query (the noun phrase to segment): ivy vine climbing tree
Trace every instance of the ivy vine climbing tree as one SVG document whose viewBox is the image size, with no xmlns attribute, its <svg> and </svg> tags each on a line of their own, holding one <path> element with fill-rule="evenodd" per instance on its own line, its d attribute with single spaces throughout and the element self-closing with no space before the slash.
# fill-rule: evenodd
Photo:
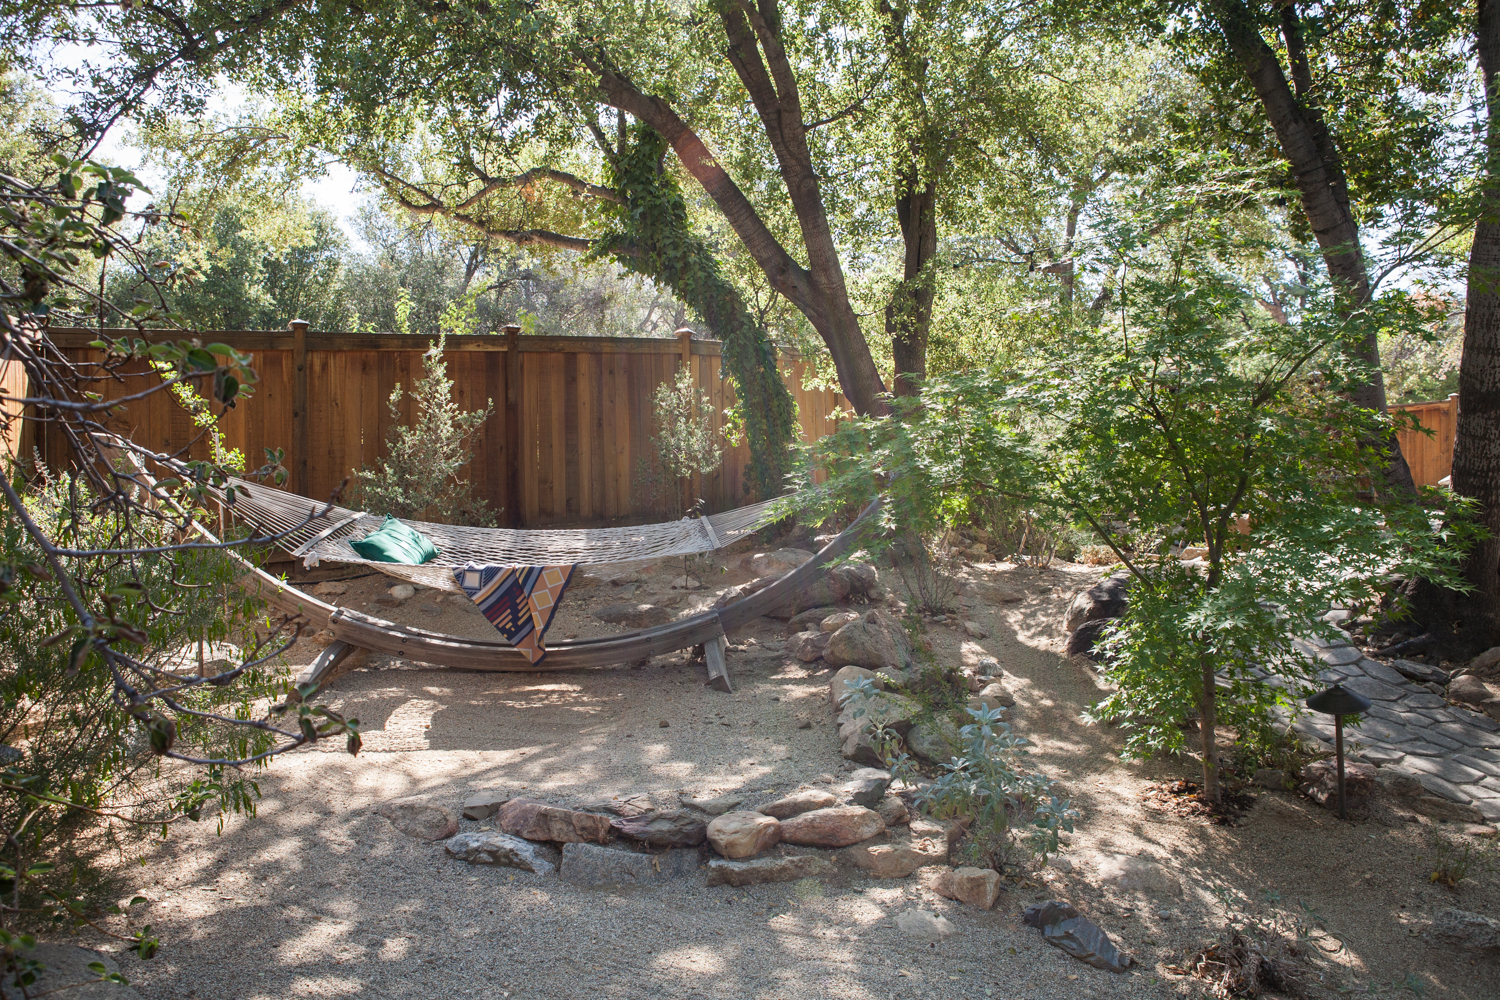
<svg viewBox="0 0 1500 1000">
<path fill-rule="evenodd" d="M 622 266 L 662 283 L 702 317 L 707 327 L 723 341 L 723 362 L 734 382 L 742 424 L 752 454 L 751 485 L 762 497 L 779 494 L 785 457 L 797 425 L 794 404 L 777 367 L 777 350 L 761 323 L 750 313 L 738 289 L 723 274 L 706 244 L 689 230 L 686 202 L 676 181 L 664 163 L 668 145 L 660 135 L 645 125 L 629 128 L 627 138 L 608 167 L 614 189 L 623 199 L 610 212 L 622 229 L 619 234 L 600 240 L 593 256 L 609 255 Z"/>
</svg>

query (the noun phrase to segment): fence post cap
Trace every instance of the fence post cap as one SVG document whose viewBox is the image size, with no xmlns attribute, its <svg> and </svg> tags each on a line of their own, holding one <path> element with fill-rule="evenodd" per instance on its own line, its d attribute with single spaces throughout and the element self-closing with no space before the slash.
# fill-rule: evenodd
<svg viewBox="0 0 1500 1000">
<path fill-rule="evenodd" d="M 300 319 L 291 319 L 288 324 L 288 329 L 295 331 L 299 329 L 306 331 L 310 325 L 308 321 Z"/>
</svg>

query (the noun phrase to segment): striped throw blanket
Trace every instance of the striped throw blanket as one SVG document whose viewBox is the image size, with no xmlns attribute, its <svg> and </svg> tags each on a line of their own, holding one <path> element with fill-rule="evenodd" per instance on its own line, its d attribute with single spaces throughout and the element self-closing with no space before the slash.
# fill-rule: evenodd
<svg viewBox="0 0 1500 1000">
<path fill-rule="evenodd" d="M 574 566 L 481 565 L 472 562 L 453 570 L 459 585 L 496 629 L 533 664 L 540 663 L 547 654 L 542 640 L 573 574 Z"/>
</svg>

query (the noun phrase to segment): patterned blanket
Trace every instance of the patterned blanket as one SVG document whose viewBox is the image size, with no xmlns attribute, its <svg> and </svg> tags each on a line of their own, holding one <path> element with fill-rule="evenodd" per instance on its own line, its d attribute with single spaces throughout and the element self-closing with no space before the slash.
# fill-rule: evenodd
<svg viewBox="0 0 1500 1000">
<path fill-rule="evenodd" d="M 574 566 L 479 565 L 471 562 L 453 571 L 459 585 L 496 629 L 533 664 L 540 663 L 547 654 L 542 640 L 573 574 Z"/>
</svg>

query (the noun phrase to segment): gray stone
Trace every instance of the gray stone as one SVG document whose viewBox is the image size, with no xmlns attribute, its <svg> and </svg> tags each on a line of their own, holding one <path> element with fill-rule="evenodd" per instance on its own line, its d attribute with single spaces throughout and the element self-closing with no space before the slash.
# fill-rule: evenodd
<svg viewBox="0 0 1500 1000">
<path fill-rule="evenodd" d="M 1068 954 L 1102 970 L 1123 973 L 1133 964 L 1133 960 L 1119 951 L 1104 931 L 1068 904 L 1053 900 L 1025 908 L 1022 919 L 1023 924 L 1040 930 L 1045 941 Z"/>
<path fill-rule="evenodd" d="M 701 865 L 701 858 L 697 850 L 674 850 L 659 854 L 635 853 L 594 844 L 568 843 L 563 846 L 560 876 L 564 880 L 577 885 L 593 887 L 630 887 L 658 883 L 669 879 L 686 877 L 697 872 Z"/>
<path fill-rule="evenodd" d="M 1471 674 L 1465 674 L 1452 680 L 1447 689 L 1448 696 L 1456 700 L 1475 705 L 1480 705 L 1495 698 L 1496 692 L 1480 678 Z"/>
<path fill-rule="evenodd" d="M 924 941 L 936 941 L 956 933 L 958 928 L 950 921 L 931 911 L 913 909 L 899 913 L 895 919 L 896 927 L 908 937 Z"/>
<path fill-rule="evenodd" d="M 112 958 L 91 950 L 64 943 L 39 943 L 29 952 L 17 945 L 18 955 L 33 959 L 45 966 L 34 984 L 28 987 L 27 995 L 34 997 L 47 994 L 68 1000 L 136 1000 L 140 994 L 132 987 L 111 982 L 98 982 L 99 974 L 88 966 L 94 963 L 102 965 L 107 974 L 119 974 L 120 968 Z M 5 986 L 14 991 L 6 994 L 19 997 L 21 993 L 11 983 L 11 977 L 7 977 Z"/>
<path fill-rule="evenodd" d="M 1075 595 L 1065 615 L 1063 626 L 1066 633 L 1073 633 L 1088 622 L 1106 620 L 1124 615 L 1128 607 L 1128 592 L 1131 581 L 1130 573 L 1122 571 L 1106 578 L 1093 586 Z"/>
<path fill-rule="evenodd" d="M 1402 702 L 1403 708 L 1420 710 L 1427 709 L 1445 709 L 1447 705 L 1446 699 L 1425 690 L 1413 688 L 1409 690 Z"/>
<path fill-rule="evenodd" d="M 1003 670 L 997 659 L 987 656 L 978 658 L 975 669 L 978 677 L 998 677 L 1003 675 Z"/>
<path fill-rule="evenodd" d="M 868 808 L 875 808 L 884 797 L 892 779 L 889 772 L 876 767 L 866 767 L 855 771 L 841 789 L 842 795 L 855 804 Z"/>
<path fill-rule="evenodd" d="M 1482 772 L 1492 777 L 1500 777 L 1500 765 L 1488 760 L 1483 759 L 1471 754 L 1462 754 L 1452 758 L 1455 762 Z"/>
<path fill-rule="evenodd" d="M 505 804 L 511 797 L 510 793 L 492 790 L 479 792 L 471 795 L 464 800 L 462 808 L 462 814 L 464 818 L 472 820 L 482 820 L 495 815 L 501 806 Z"/>
<path fill-rule="evenodd" d="M 1465 791 L 1438 775 L 1418 771 L 1414 774 L 1424 787 L 1434 795 L 1462 804 L 1468 804 L 1473 800 Z M 1431 762 L 1432 758 L 1411 757 L 1405 762 L 1405 766 L 1414 767 L 1425 762 Z"/>
<path fill-rule="evenodd" d="M 1490 671 L 1500 663 L 1500 645 L 1491 648 L 1475 657 L 1468 665 L 1468 669 L 1477 673 L 1484 673 Z"/>
<path fill-rule="evenodd" d="M 1316 656 L 1327 665 L 1336 667 L 1361 663 L 1363 655 L 1359 650 L 1347 645 L 1335 645 L 1317 651 Z"/>
<path fill-rule="evenodd" d="M 796 815 L 816 809 L 834 806 L 838 803 L 838 798 L 830 791 L 823 789 L 810 789 L 796 792 L 768 804 L 758 807 L 756 811 L 774 817 L 779 820 L 784 820 Z"/>
<path fill-rule="evenodd" d="M 826 857 L 819 855 L 797 855 L 793 856 L 774 856 L 749 860 L 736 861 L 717 858 L 711 859 L 708 864 L 707 885 L 712 886 L 720 885 L 743 886 L 767 883 L 795 881 L 807 878 L 815 878 L 832 871 L 832 864 Z"/>
<path fill-rule="evenodd" d="M 743 801 L 743 796 L 730 794 L 715 797 L 703 796 L 681 796 L 680 800 L 683 804 L 713 816 L 721 815 L 740 805 Z"/>
<path fill-rule="evenodd" d="M 1103 854 L 1096 863 L 1096 882 L 1124 892 L 1138 892 L 1154 896 L 1165 895 L 1182 896 L 1183 888 L 1179 879 L 1157 862 L 1136 856 L 1113 854 Z"/>
<path fill-rule="evenodd" d="M 611 825 L 617 834 L 651 848 L 679 848 L 696 847 L 703 844 L 707 838 L 707 822 L 688 810 L 672 810 L 668 811 L 654 811 L 637 815 L 620 817 L 611 821 Z"/>
<path fill-rule="evenodd" d="M 885 668 L 904 671 L 912 666 L 912 649 L 910 639 L 901 623 L 887 613 L 876 609 L 865 614 L 862 620 L 844 626 L 832 634 L 824 655 L 825 661 L 835 666 L 858 666 L 874 670 Z"/>
<path fill-rule="evenodd" d="M 920 720 L 905 737 L 906 746 L 912 754 L 922 760 L 932 763 L 945 763 L 960 751 L 959 727 L 946 718 L 932 719 Z"/>
<path fill-rule="evenodd" d="M 1287 776 L 1285 771 L 1280 769 L 1262 768 L 1256 770 L 1252 779 L 1253 784 L 1270 789 L 1283 790 L 1287 789 Z"/>
<path fill-rule="evenodd" d="M 976 622 L 971 620 L 964 620 L 962 623 L 962 628 L 969 637 L 977 639 L 983 639 L 988 637 L 988 632 L 983 626 Z"/>
<path fill-rule="evenodd" d="M 1337 764 L 1335 760 L 1324 759 L 1310 763 L 1303 769 L 1301 791 L 1310 798 L 1331 809 L 1337 808 L 1338 798 Z M 1350 808 L 1357 808 L 1363 805 L 1376 786 L 1376 770 L 1371 764 L 1346 761 L 1344 769 L 1345 801 Z"/>
<path fill-rule="evenodd" d="M 666 609 L 648 604 L 619 603 L 604 606 L 595 610 L 594 616 L 603 621 L 633 629 L 646 628 L 664 624 L 673 620 L 673 614 Z"/>
<path fill-rule="evenodd" d="M 1392 661 L 1391 667 L 1405 677 L 1411 680 L 1419 682 L 1432 682 L 1444 685 L 1448 684 L 1451 678 L 1449 672 L 1439 667 L 1414 661 L 1402 659 Z"/>
<path fill-rule="evenodd" d="M 812 608 L 798 613 L 790 618 L 786 624 L 786 631 L 788 635 L 804 631 L 818 631 L 821 622 L 830 615 L 837 613 L 839 609 L 831 606 Z"/>
<path fill-rule="evenodd" d="M 910 812 L 904 800 L 894 795 L 887 795 L 874 807 L 888 828 L 908 823 L 910 818 Z"/>
<path fill-rule="evenodd" d="M 786 651 L 802 662 L 813 662 L 821 658 L 826 650 L 831 634 L 819 631 L 805 631 L 796 634 L 790 638 Z"/>
<path fill-rule="evenodd" d="M 841 611 L 830 614 L 817 623 L 817 630 L 830 635 L 845 626 L 861 620 L 863 616 L 860 612 L 848 611 Z"/>
<path fill-rule="evenodd" d="M 830 702 L 835 710 L 841 709 L 852 693 L 850 682 L 856 683 L 861 679 L 869 679 L 877 690 L 884 688 L 884 681 L 872 670 L 857 666 L 846 666 L 841 668 L 830 678 L 829 685 Z"/>
<path fill-rule="evenodd" d="M 1343 685 L 1346 689 L 1354 691 L 1375 701 L 1385 701 L 1392 702 L 1400 700 L 1408 696 L 1411 692 L 1369 677 L 1349 678 Z"/>
<path fill-rule="evenodd" d="M 399 831 L 415 838 L 432 841 L 444 840 L 454 835 L 458 828 L 458 819 L 450 810 L 421 800 L 408 798 L 393 800 L 380 804 L 376 811 L 390 822 Z"/>
<path fill-rule="evenodd" d="M 840 733 L 840 753 L 843 758 L 857 764 L 868 767 L 881 767 L 885 763 L 880 751 L 865 726 L 853 726 L 849 731 Z"/>
<path fill-rule="evenodd" d="M 469 863 L 511 867 L 542 874 L 553 873 L 558 853 L 520 838 L 498 832 L 484 831 L 459 833 L 446 840 L 443 845 L 448 854 Z"/>
<path fill-rule="evenodd" d="M 1436 937 L 1461 947 L 1478 950 L 1492 951 L 1500 950 L 1500 921 L 1477 913 L 1451 908 L 1439 912 L 1433 919 L 1432 934 Z"/>
<path fill-rule="evenodd" d="M 882 693 L 860 706 L 846 704 L 838 718 L 841 738 L 845 738 L 853 731 L 878 726 L 889 729 L 904 736 L 912 727 L 914 721 L 922 711 L 921 704 L 903 695 Z"/>
<path fill-rule="evenodd" d="M 399 602 L 406 600 L 414 596 L 416 592 L 415 587 L 409 584 L 402 583 L 391 587 L 388 592 L 390 597 Z"/>
</svg>

